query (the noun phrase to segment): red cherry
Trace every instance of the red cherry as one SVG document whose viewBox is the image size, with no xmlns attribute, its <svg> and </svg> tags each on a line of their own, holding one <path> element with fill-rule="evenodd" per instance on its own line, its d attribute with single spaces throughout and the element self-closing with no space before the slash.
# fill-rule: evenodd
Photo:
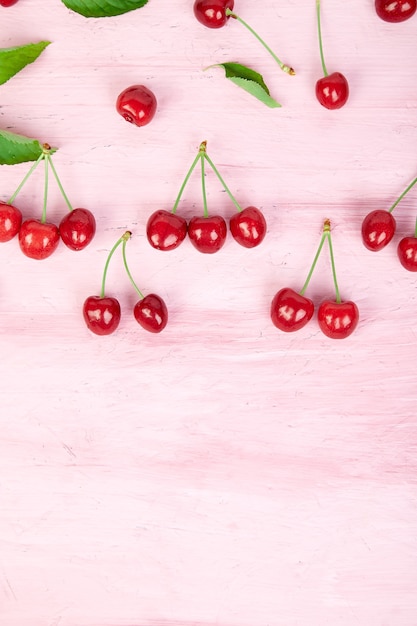
<svg viewBox="0 0 417 626">
<path fill-rule="evenodd" d="M 126 121 L 140 127 L 147 125 L 153 118 L 155 114 L 157 106 L 157 101 L 155 96 L 152 91 L 143 85 L 133 85 L 121 92 L 118 97 L 116 103 L 116 110 Z"/>
<path fill-rule="evenodd" d="M 0 202 L 0 242 L 7 242 L 17 235 L 20 229 L 22 221 L 22 215 L 20 210 L 14 206 L 6 203 Z"/>
<path fill-rule="evenodd" d="M 220 216 L 216 215 L 207 217 L 201 216 L 195 216 L 191 218 L 188 227 L 189 238 L 196 249 L 203 253 L 216 253 L 222 248 L 225 242 L 227 234 L 227 226 L 225 220 Z"/>
<path fill-rule="evenodd" d="M 233 237 L 239 244 L 247 248 L 251 248 L 255 247 L 261 243 L 265 237 L 267 225 L 263 214 L 256 207 L 250 206 L 233 215 L 230 220 L 230 230 Z"/>
<path fill-rule="evenodd" d="M 90 296 L 85 301 L 83 307 L 83 316 L 86 324 L 90 331 L 98 335 L 108 335 L 113 333 L 118 327 L 121 317 L 121 308 L 117 299 L 110 297 Z"/>
<path fill-rule="evenodd" d="M 42 260 L 50 256 L 56 249 L 59 243 L 60 237 L 58 227 L 54 224 L 40 221 L 35 219 L 23 221 L 19 233 L 19 244 L 22 251 L 28 257 L 38 260 Z"/>
<path fill-rule="evenodd" d="M 375 7 L 377 15 L 383 20 L 388 22 L 395 23 L 404 21 L 416 14 L 417 4 L 416 0 L 375 0 Z"/>
<path fill-rule="evenodd" d="M 184 218 L 174 213 L 164 210 L 157 210 L 148 219 L 146 230 L 148 241 L 156 249 L 165 251 L 177 248 L 185 238 L 187 233 L 187 222 Z"/>
<path fill-rule="evenodd" d="M 400 261 L 403 267 L 409 271 L 413 272 L 417 272 L 417 239 L 414 235 L 401 239 L 397 247 L 397 253 Z"/>
<path fill-rule="evenodd" d="M 168 311 L 165 302 L 158 296 L 154 294 L 149 294 L 135 304 L 134 311 L 133 311 L 136 321 L 146 330 L 153 333 L 159 333 L 166 327 L 168 320 Z"/>
<path fill-rule="evenodd" d="M 229 18 L 226 14 L 226 9 L 233 10 L 234 4 L 234 0 L 195 0 L 193 9 L 195 16 L 200 23 L 209 28 L 220 28 L 224 26 Z"/>
<path fill-rule="evenodd" d="M 315 89 L 316 96 L 321 105 L 328 109 L 338 109 L 345 105 L 349 96 L 349 85 L 344 75 L 338 72 L 333 72 L 333 73 L 323 77 L 317 81 Z"/>
<path fill-rule="evenodd" d="M 330 338 L 335 339 L 342 339 L 348 337 L 356 328 L 359 321 L 359 313 L 358 308 L 354 302 L 350 301 L 343 302 L 327 301 L 323 301 L 319 307 L 318 312 L 318 324 L 323 333 Z"/>
<path fill-rule="evenodd" d="M 7 7 L 9 7 L 17 3 L 18 0 L 0 0 L 0 6 Z"/>
<path fill-rule="evenodd" d="M 314 305 L 312 301 L 290 288 L 283 288 L 275 295 L 272 301 L 270 313 L 273 324 L 279 329 L 286 332 L 291 332 L 296 331 L 305 326 L 312 317 L 314 312 Z"/>
<path fill-rule="evenodd" d="M 66 214 L 60 223 L 59 228 L 60 235 L 63 242 L 67 247 L 75 251 L 83 250 L 92 240 L 96 231 L 96 222 L 94 216 L 89 210 L 81 208 L 76 208 Z"/>
<path fill-rule="evenodd" d="M 362 236 L 363 242 L 366 248 L 372 251 L 378 251 L 384 248 L 392 239 L 394 235 L 396 227 L 396 222 L 394 217 L 389 211 L 381 210 L 375 210 L 368 214 L 364 219 L 362 223 Z"/>
</svg>

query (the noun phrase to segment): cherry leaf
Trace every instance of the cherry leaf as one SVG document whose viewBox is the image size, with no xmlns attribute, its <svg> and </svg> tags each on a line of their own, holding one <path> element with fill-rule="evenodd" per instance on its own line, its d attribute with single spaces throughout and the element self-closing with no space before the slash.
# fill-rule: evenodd
<svg viewBox="0 0 417 626">
<path fill-rule="evenodd" d="M 47 41 L 40 41 L 42 42 L 28 44 L 21 46 L 0 49 L 0 85 L 6 82 L 12 77 L 23 69 L 27 65 L 34 62 L 44 50 L 51 42 Z"/>
<path fill-rule="evenodd" d="M 63 4 L 69 9 L 82 15 L 87 18 L 97 18 L 117 16 L 142 7 L 147 4 L 148 0 L 62 0 Z"/>
<path fill-rule="evenodd" d="M 244 65 L 232 62 L 227 62 L 225 63 L 210 65 L 208 69 L 212 67 L 222 67 L 225 71 L 225 76 L 234 83 L 271 108 L 280 108 L 282 105 L 272 98 L 261 74 Z"/>
<path fill-rule="evenodd" d="M 20 135 L 9 132 L 10 131 L 0 130 L 0 165 L 13 165 L 30 161 L 36 161 L 41 155 L 43 151 L 43 147 L 39 141 Z M 51 149 L 50 154 L 56 152 L 56 149 Z"/>
</svg>

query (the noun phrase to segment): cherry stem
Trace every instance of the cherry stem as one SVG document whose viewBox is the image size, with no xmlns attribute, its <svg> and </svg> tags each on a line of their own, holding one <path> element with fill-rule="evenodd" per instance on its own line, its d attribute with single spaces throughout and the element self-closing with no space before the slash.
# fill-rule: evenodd
<svg viewBox="0 0 417 626">
<path fill-rule="evenodd" d="M 50 154 L 47 154 L 48 159 L 53 173 L 58 186 L 65 201 L 70 211 L 74 210 L 65 192 L 62 184 L 59 178 L 56 170 L 52 161 L 52 158 Z"/>
<path fill-rule="evenodd" d="M 235 206 L 240 213 L 243 210 L 235 198 L 223 179 L 220 173 L 206 152 L 205 153 L 204 151 L 203 156 L 207 161 L 219 180 L 222 185 L 224 189 L 227 193 Z"/>
<path fill-rule="evenodd" d="M 126 246 L 127 242 L 130 237 L 128 238 L 124 238 L 122 248 L 122 254 L 124 266 L 128 276 L 134 288 L 142 300 L 145 297 L 138 287 L 135 282 L 128 266 L 127 260 L 126 257 Z M 131 232 L 130 235 L 131 237 Z"/>
<path fill-rule="evenodd" d="M 121 243 L 128 240 L 131 236 L 131 231 L 126 231 L 123 235 L 114 245 L 110 251 L 106 261 L 103 273 L 102 282 L 101 287 L 100 298 L 105 298 L 105 286 L 108 269 L 110 261 L 114 253 Z"/>
<path fill-rule="evenodd" d="M 44 151 L 42 153 L 31 167 L 13 194 L 8 201 L 7 204 L 12 204 L 15 199 L 28 179 L 35 170 L 39 164 L 41 160 L 43 160 L 45 156 L 45 155 Z"/>
<path fill-rule="evenodd" d="M 388 211 L 389 212 L 391 213 L 403 198 L 411 189 L 417 182 L 417 176 L 407 187 L 403 192 L 393 204 Z"/>
<path fill-rule="evenodd" d="M 200 144 L 198 153 L 193 162 L 187 173 L 178 194 L 171 212 L 175 214 L 179 204 L 181 198 L 185 188 L 190 178 L 190 177 L 206 148 L 206 143 L 205 141 Z"/>
<path fill-rule="evenodd" d="M 47 199 L 48 195 L 49 175 L 49 155 L 46 153 L 44 156 L 45 165 L 44 184 L 44 192 L 43 209 L 41 219 L 41 223 L 45 224 L 47 216 Z"/>
<path fill-rule="evenodd" d="M 200 155 L 201 161 L 201 173 L 202 193 L 203 201 L 204 217 L 209 217 L 207 202 L 206 188 L 205 181 L 205 164 L 204 160 L 203 153 Z"/>
<path fill-rule="evenodd" d="M 255 37 L 268 52 L 278 64 L 282 71 L 291 75 L 295 75 L 295 72 L 293 68 L 283 63 L 276 55 L 272 50 L 250 26 L 245 21 L 232 11 L 228 8 L 226 8 L 225 14 L 230 17 L 237 20 L 241 24 Z"/>
<path fill-rule="evenodd" d="M 301 294 L 299 295 L 304 295 L 305 292 L 309 284 L 314 271 L 318 260 L 322 250 L 327 234 L 326 232 L 323 232 L 317 251 L 310 269 L 305 282 L 302 288 L 299 293 Z"/>
<path fill-rule="evenodd" d="M 318 29 L 319 46 L 321 62 L 324 75 L 324 76 L 328 76 L 328 72 L 326 66 L 324 58 L 323 49 L 322 39 L 321 26 L 321 17 L 320 4 L 320 0 L 316 0 L 317 23 Z"/>
<path fill-rule="evenodd" d="M 324 224 L 324 233 L 327 237 L 331 262 L 333 279 L 335 288 L 336 298 L 336 303 L 341 303 L 341 299 L 337 281 L 335 265 L 333 250 L 331 235 L 330 228 L 330 221 L 326 220 Z"/>
</svg>

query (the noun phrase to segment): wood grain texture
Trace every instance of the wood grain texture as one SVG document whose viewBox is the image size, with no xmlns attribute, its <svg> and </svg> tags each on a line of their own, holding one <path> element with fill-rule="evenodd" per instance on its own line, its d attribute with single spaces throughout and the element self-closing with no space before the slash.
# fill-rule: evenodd
<svg viewBox="0 0 417 626">
<path fill-rule="evenodd" d="M 321 73 L 313 0 L 244 2 L 235 8 L 298 73 L 293 79 L 281 73 L 255 40 L 235 22 L 216 32 L 205 29 L 193 18 L 191 1 L 150 0 L 143 9 L 114 19 L 88 20 L 67 10 L 59 0 L 20 0 L 13 8 L 1 10 L 1 47 L 48 39 L 53 42 L 37 61 L 1 87 L 0 127 L 44 140 L 59 148 L 53 160 L 73 205 L 92 209 L 99 223 L 96 238 L 85 252 L 73 253 L 61 246 L 52 257 L 39 263 L 22 256 L 16 240 L 1 245 L 0 302 L 1 397 L 0 430 L 0 626 L 417 626 L 417 376 L 416 277 L 399 266 L 395 243 L 415 228 L 417 190 L 413 190 L 396 209 L 398 228 L 393 244 L 378 254 L 367 252 L 360 239 L 360 222 L 371 209 L 388 208 L 416 174 L 417 104 L 416 18 L 393 26 L 376 18 L 372 0 L 339 3 L 322 1 L 322 22 L 327 69 L 345 73 L 352 93 L 346 108 L 330 113 L 315 102 L 314 86 Z M 187 242 L 169 254 L 150 249 L 145 236 L 146 219 L 155 209 L 170 208 L 201 140 L 241 204 L 259 206 L 268 220 L 268 234 L 261 247 L 246 251 L 229 238 L 218 255 L 202 256 Z M 283 286 L 301 287 L 318 244 L 323 219 L 330 217 L 341 295 L 358 303 L 361 319 L 357 330 L 347 341 L 331 341 L 319 332 L 316 318 L 294 336 L 280 333 L 270 324 L 269 307 L 273 295 Z M 141 290 L 160 294 L 169 306 L 169 324 L 161 335 L 151 336 L 139 328 L 131 313 L 136 298 L 117 256 L 108 273 L 108 292 L 120 300 L 124 314 L 117 333 L 104 339 L 91 335 L 84 326 L 80 310 L 86 297 L 99 291 L 103 265 L 110 247 L 127 228 L 134 232 L 126 253 Z M 118 92 L 132 83 L 145 83 L 158 97 L 158 112 L 150 125 L 139 130 L 124 122 L 113 109 Z M 261 72 L 283 109 L 270 110 L 224 79 L 222 70 L 202 68 L 224 61 L 240 61 Z M 18 200 L 25 216 L 41 215 L 43 180 L 39 174 L 25 186 Z M 229 217 L 235 210 L 209 169 L 206 178 L 209 209 Z M 322 257 L 308 294 L 318 303 L 333 291 L 327 256 Z M 199 176 L 191 179 L 179 209 L 186 218 L 202 211 Z M 8 199 L 27 169 L 27 165 L 0 168 L 1 200 Z M 51 185 L 48 216 L 58 221 L 66 210 L 57 189 Z"/>
</svg>

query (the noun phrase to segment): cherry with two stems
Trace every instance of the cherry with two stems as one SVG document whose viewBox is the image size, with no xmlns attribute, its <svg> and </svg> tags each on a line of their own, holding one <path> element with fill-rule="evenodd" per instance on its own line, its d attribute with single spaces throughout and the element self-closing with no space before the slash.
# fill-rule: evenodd
<svg viewBox="0 0 417 626">
<path fill-rule="evenodd" d="M 282 71 L 290 75 L 295 75 L 294 69 L 280 60 L 272 50 L 254 30 L 254 29 L 233 11 L 234 5 L 234 0 L 195 0 L 193 8 L 195 17 L 200 23 L 209 28 L 216 29 L 220 28 L 226 25 L 227 21 L 231 18 L 237 21 L 249 31 L 261 44 L 277 63 Z"/>
<path fill-rule="evenodd" d="M 405 189 L 395 201 L 388 210 L 377 209 L 369 213 L 363 220 L 361 228 L 362 241 L 367 249 L 371 251 L 380 251 L 390 243 L 394 236 L 396 229 L 396 220 L 392 214 L 394 210 L 404 197 L 414 186 L 417 182 L 417 176 Z"/>
<path fill-rule="evenodd" d="M 417 7 L 417 0 L 375 0 L 375 9 L 378 16 L 383 20 L 387 22 L 394 23 L 402 22 L 409 19 L 416 13 Z"/>
<path fill-rule="evenodd" d="M 339 109 L 345 105 L 349 96 L 349 88 L 348 81 L 342 73 L 338 72 L 328 73 L 324 58 L 321 27 L 321 5 L 320 0 L 316 0 L 316 7 L 318 34 L 320 54 L 322 68 L 324 76 L 317 81 L 315 89 L 316 97 L 320 104 L 324 107 L 330 110 Z"/>
<path fill-rule="evenodd" d="M 157 100 L 154 93 L 147 87 L 143 85 L 132 85 L 121 92 L 117 98 L 116 103 L 116 111 L 128 122 L 139 127 L 143 127 L 151 122 L 155 115 L 157 107 Z"/>
</svg>

